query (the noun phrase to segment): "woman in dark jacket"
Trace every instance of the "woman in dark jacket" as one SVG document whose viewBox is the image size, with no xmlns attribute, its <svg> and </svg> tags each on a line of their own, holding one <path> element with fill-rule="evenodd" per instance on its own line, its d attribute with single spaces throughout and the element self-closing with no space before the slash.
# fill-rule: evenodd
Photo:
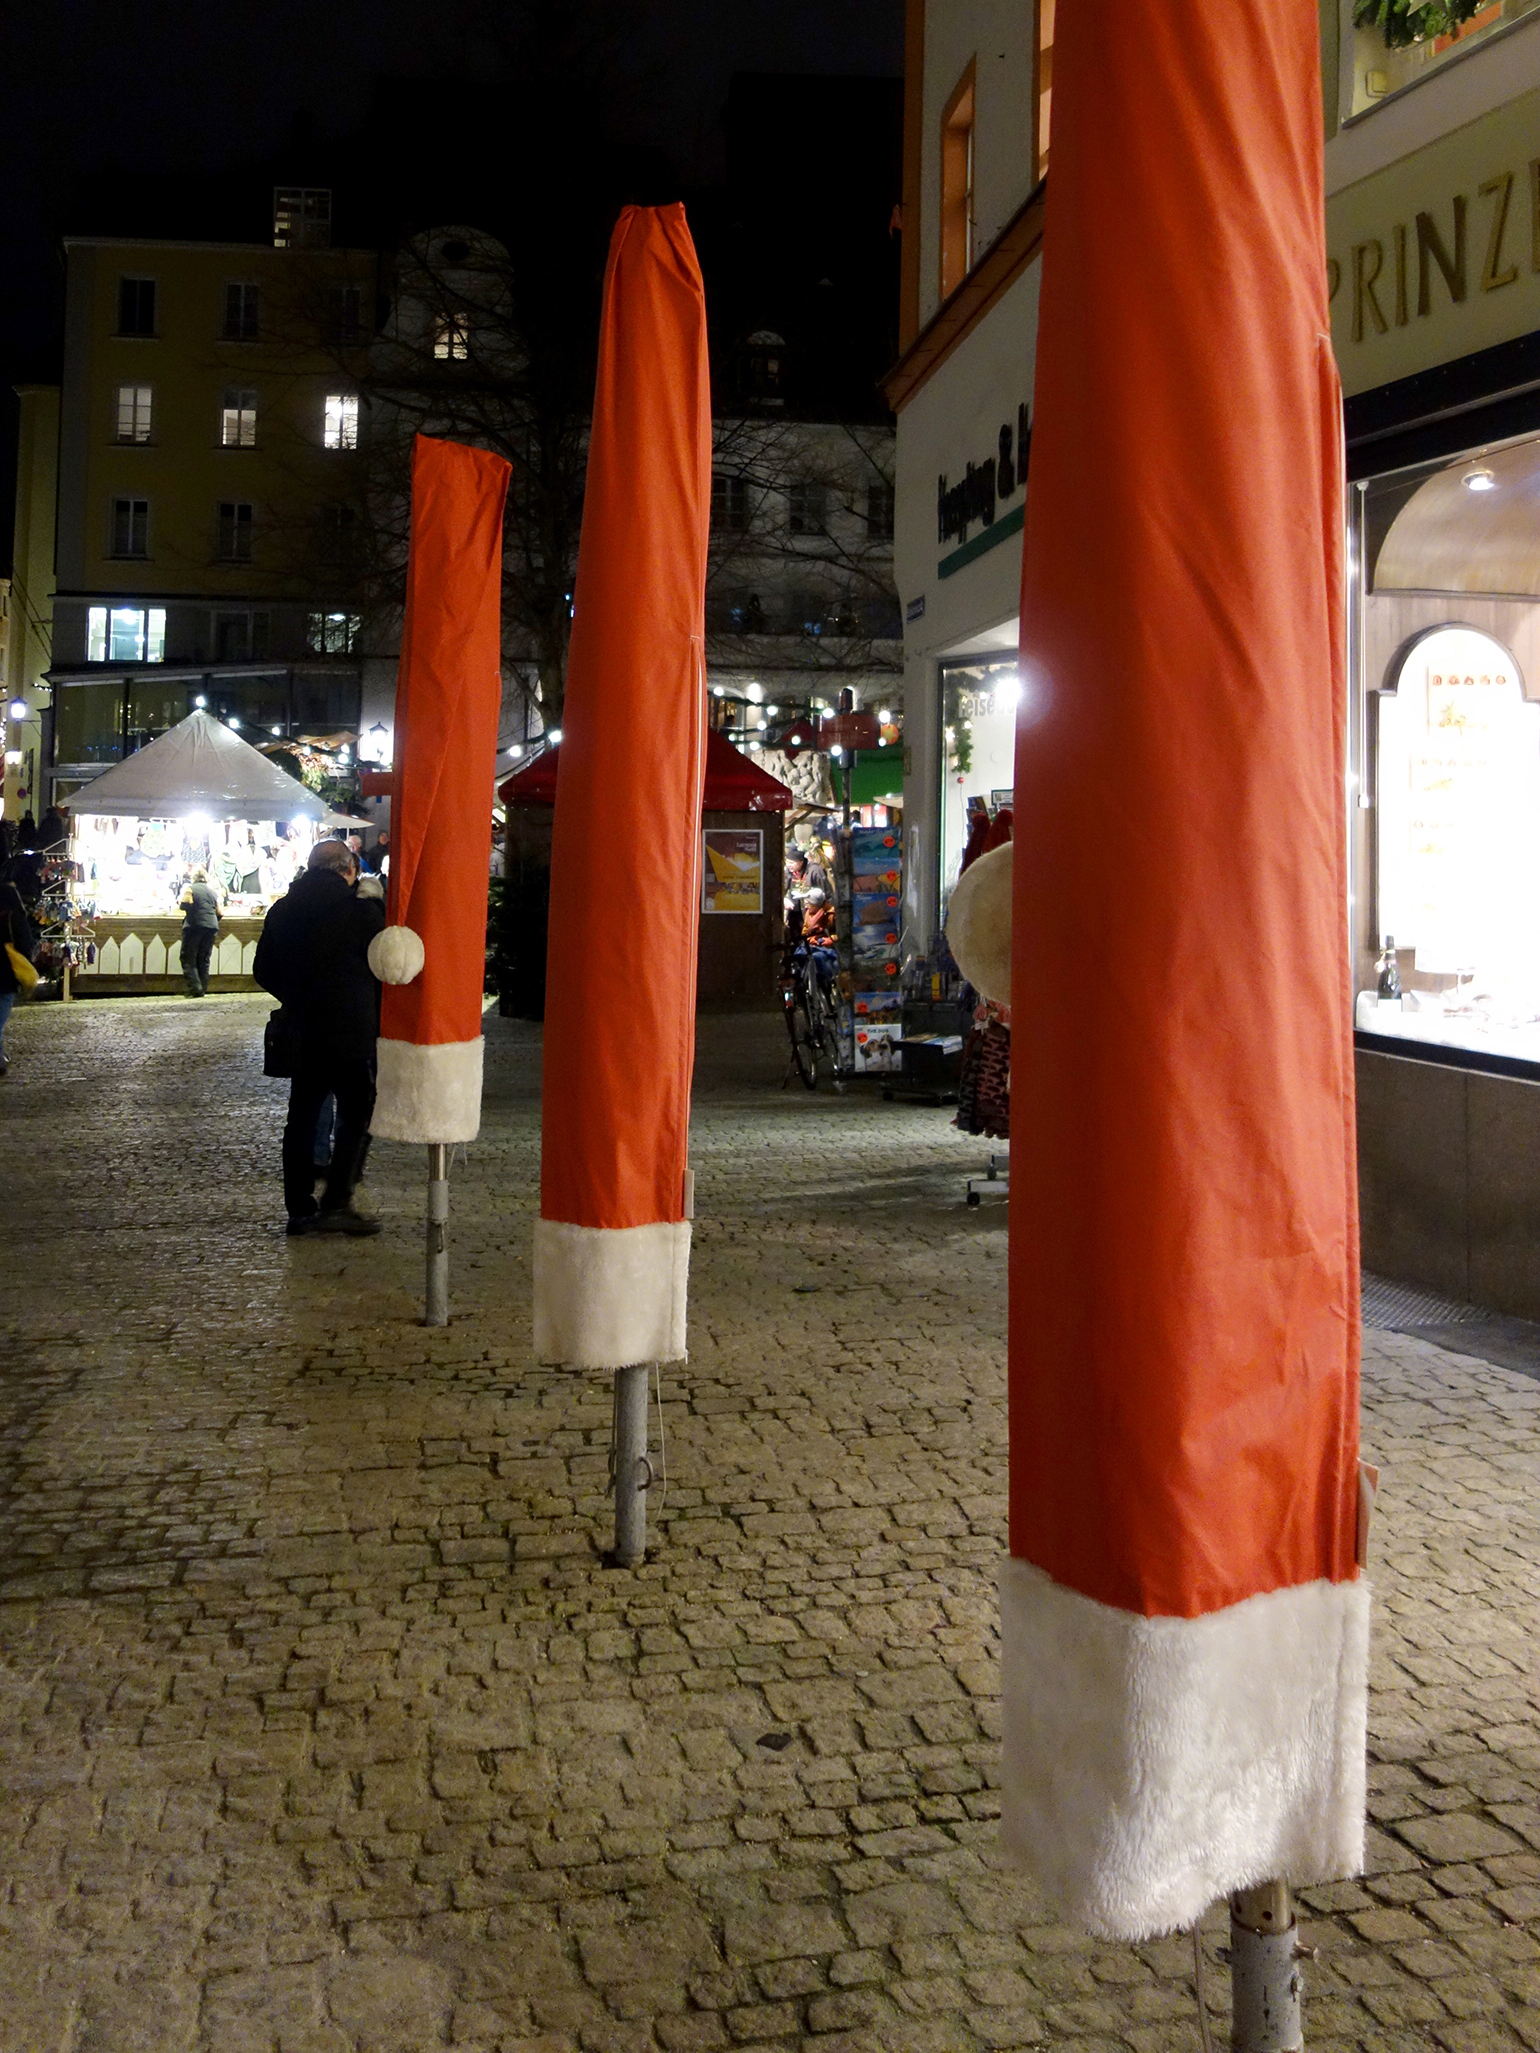
<svg viewBox="0 0 1540 2053">
<path fill-rule="evenodd" d="M 36 950 L 37 939 L 19 894 L 13 884 L 0 884 L 0 1076 L 5 1076 L 9 1066 L 4 1050 L 4 1032 L 19 990 L 19 982 L 5 949 L 6 944 L 15 948 L 30 962 Z"/>
<path fill-rule="evenodd" d="M 180 905 L 184 918 L 181 942 L 181 965 L 189 997 L 200 997 L 208 994 L 208 980 L 213 948 L 221 925 L 218 897 L 208 882 L 206 869 L 199 865 L 192 870 L 190 880 L 181 896 Z"/>
</svg>

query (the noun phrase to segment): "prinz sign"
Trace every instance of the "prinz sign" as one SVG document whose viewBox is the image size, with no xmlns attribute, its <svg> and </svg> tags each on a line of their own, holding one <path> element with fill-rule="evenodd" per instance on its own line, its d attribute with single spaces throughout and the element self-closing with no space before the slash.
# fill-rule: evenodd
<svg viewBox="0 0 1540 2053">
<path fill-rule="evenodd" d="M 1026 483 L 1030 445 L 1030 418 L 1027 404 L 1019 404 L 1015 423 L 1000 425 L 996 454 L 981 464 L 967 463 L 963 479 L 953 485 L 944 473 L 938 479 L 938 541 L 944 545 L 948 540 L 967 541 L 969 526 L 976 521 L 986 529 L 994 523 L 1000 503 L 1013 497 Z"/>
</svg>

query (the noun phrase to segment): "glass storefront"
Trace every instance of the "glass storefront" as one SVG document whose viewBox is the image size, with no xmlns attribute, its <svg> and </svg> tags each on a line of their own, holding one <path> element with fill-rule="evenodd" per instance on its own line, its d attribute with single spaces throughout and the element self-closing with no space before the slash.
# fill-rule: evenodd
<svg viewBox="0 0 1540 2053">
<path fill-rule="evenodd" d="M 1354 649 L 1362 794 L 1355 839 L 1356 1024 L 1363 1032 L 1540 1063 L 1540 437 L 1365 481 L 1354 488 Z"/>
<path fill-rule="evenodd" d="M 357 671 L 294 671 L 280 669 L 264 674 L 165 677 L 147 670 L 110 681 L 60 682 L 55 691 L 55 764 L 62 765 L 111 764 L 156 738 L 200 707 L 228 723 L 256 745 L 279 736 L 357 734 L 362 688 Z"/>
<path fill-rule="evenodd" d="M 1012 805 L 1014 775 L 1016 712 L 1020 689 L 1015 658 L 941 666 L 939 679 L 942 733 L 940 815 L 940 908 L 942 920 L 958 877 L 973 818 L 980 809 L 991 815 Z"/>
</svg>

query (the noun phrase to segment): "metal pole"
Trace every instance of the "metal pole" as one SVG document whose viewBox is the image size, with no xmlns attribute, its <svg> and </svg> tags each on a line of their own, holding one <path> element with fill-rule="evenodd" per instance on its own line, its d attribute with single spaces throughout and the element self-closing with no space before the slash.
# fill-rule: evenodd
<svg viewBox="0 0 1540 2053">
<path fill-rule="evenodd" d="M 615 1370 L 613 1469 L 615 1500 L 615 1560 L 621 1567 L 638 1567 L 646 1555 L 646 1492 L 654 1477 L 647 1451 L 647 1420 L 649 1389 L 649 1364 L 623 1366 Z"/>
<path fill-rule="evenodd" d="M 448 1165 L 449 1149 L 447 1144 L 430 1144 L 428 1148 L 428 1175 L 426 1229 L 426 1325 L 442 1327 L 449 1323 L 447 1226 L 449 1214 Z"/>
<path fill-rule="evenodd" d="M 1232 1995 L 1232 2053 L 1298 2053 L 1304 2046 L 1301 2012 L 1301 1978 L 1297 1928 L 1288 1883 L 1274 1880 L 1237 1893 L 1230 1898 Z"/>
</svg>

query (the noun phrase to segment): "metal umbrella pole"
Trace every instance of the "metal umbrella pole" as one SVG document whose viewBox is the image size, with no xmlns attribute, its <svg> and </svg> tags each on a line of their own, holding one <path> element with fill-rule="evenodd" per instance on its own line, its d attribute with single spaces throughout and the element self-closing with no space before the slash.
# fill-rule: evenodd
<svg viewBox="0 0 1540 2053">
<path fill-rule="evenodd" d="M 1304 2046 L 1301 2010 L 1301 1976 L 1297 1926 L 1288 1884 L 1280 1878 L 1237 1893 L 1230 1898 L 1232 2001 L 1231 2053 L 1295 2053 Z"/>
<path fill-rule="evenodd" d="M 615 1495 L 615 1535 L 614 1554 L 617 1565 L 629 1568 L 639 1566 L 646 1556 L 646 1493 L 655 1475 L 647 1451 L 647 1424 L 650 1364 L 644 1363 L 619 1367 L 615 1372 L 610 1483 Z"/>
<path fill-rule="evenodd" d="M 446 1143 L 428 1145 L 428 1173 L 426 1227 L 426 1307 L 424 1324 L 443 1328 L 449 1323 L 448 1295 L 449 1275 L 447 1232 L 449 1213 L 448 1166 L 450 1149 Z"/>
</svg>

